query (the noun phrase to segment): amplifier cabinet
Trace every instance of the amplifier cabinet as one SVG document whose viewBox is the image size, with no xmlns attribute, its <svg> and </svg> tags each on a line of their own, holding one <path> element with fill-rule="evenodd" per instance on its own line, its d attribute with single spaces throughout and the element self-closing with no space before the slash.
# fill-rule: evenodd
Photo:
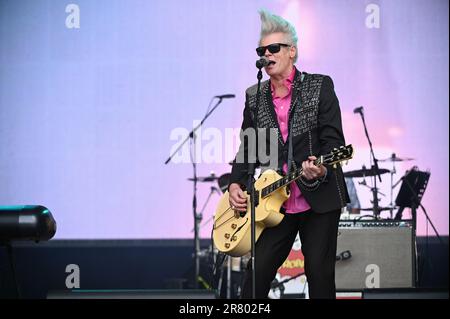
<svg viewBox="0 0 450 319">
<path fill-rule="evenodd" d="M 336 290 L 357 290 L 369 288 L 407 288 L 414 287 L 415 259 L 413 239 L 413 228 L 411 223 L 406 221 L 340 221 L 337 246 L 336 277 Z"/>
</svg>

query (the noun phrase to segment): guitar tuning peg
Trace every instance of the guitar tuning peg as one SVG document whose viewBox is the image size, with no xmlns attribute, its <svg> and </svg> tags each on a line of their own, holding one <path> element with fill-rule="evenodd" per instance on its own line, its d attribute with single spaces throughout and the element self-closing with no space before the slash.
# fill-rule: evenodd
<svg viewBox="0 0 450 319">
<path fill-rule="evenodd" d="M 335 164 L 337 163 L 333 164 L 333 168 L 336 169 L 337 168 L 337 164 Z"/>
</svg>

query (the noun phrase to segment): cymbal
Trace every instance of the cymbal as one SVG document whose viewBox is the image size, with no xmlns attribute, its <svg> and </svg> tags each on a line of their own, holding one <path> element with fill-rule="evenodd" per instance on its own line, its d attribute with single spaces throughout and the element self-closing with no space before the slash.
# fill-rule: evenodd
<svg viewBox="0 0 450 319">
<path fill-rule="evenodd" d="M 378 169 L 378 171 L 373 168 L 369 169 L 364 168 L 359 170 L 355 170 L 347 172 L 344 172 L 344 177 L 356 178 L 360 177 L 375 176 L 379 174 L 383 174 L 388 173 L 391 171 L 387 169 Z"/>
<path fill-rule="evenodd" d="M 378 161 L 381 162 L 394 162 L 409 161 L 416 160 L 413 158 L 403 158 L 397 157 L 395 153 L 393 153 L 391 157 L 384 159 Z"/>
<path fill-rule="evenodd" d="M 196 178 L 198 182 L 211 182 L 215 181 L 219 179 L 219 177 L 218 177 L 213 174 L 209 175 L 211 176 L 202 177 L 198 177 Z M 192 178 L 188 178 L 189 181 L 193 181 L 196 179 Z"/>
</svg>

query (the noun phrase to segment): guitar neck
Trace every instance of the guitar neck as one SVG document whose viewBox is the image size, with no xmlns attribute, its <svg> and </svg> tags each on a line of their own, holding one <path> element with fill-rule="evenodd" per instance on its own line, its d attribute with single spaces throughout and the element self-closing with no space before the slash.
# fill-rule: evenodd
<svg viewBox="0 0 450 319">
<path fill-rule="evenodd" d="M 301 177 L 301 176 L 303 172 L 303 168 L 300 168 L 289 173 L 280 179 L 273 183 L 265 187 L 261 190 L 261 196 L 264 197 L 269 195 L 280 188 L 281 188 L 291 183 Z M 317 166 L 321 165 L 323 160 L 322 157 L 320 157 L 314 161 L 314 165 Z"/>
</svg>

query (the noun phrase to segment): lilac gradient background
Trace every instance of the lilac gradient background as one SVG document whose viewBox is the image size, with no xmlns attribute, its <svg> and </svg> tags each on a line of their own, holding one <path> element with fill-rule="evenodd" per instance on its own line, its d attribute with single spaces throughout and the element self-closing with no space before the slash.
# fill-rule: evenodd
<svg viewBox="0 0 450 319">
<path fill-rule="evenodd" d="M 344 170 L 356 169 L 369 164 L 369 153 L 360 118 L 352 112 L 355 107 L 364 105 L 367 124 L 378 158 L 390 157 L 391 152 L 418 160 L 397 166 L 396 181 L 413 165 L 432 172 L 423 203 L 440 233 L 448 234 L 449 199 L 448 194 L 448 84 L 448 0 L 357 1 L 353 0 L 277 1 L 194 0 L 190 1 L 73 1 L 81 9 L 81 29 L 67 29 L 65 25 L 67 1 L 1 1 L 0 7 L 0 205 L 27 204 L 43 204 L 51 210 L 58 223 L 57 238 L 192 238 L 192 184 L 185 179 L 192 176 L 192 166 L 188 164 L 163 164 L 175 142 L 170 140 L 171 131 L 177 127 L 192 128 L 192 121 L 201 119 L 212 96 L 227 93 L 236 93 L 236 100 L 226 100 L 206 122 L 204 129 L 216 127 L 221 130 L 240 126 L 245 88 L 256 82 L 255 51 L 260 25 L 257 10 L 263 7 L 285 17 L 296 26 L 299 37 L 299 69 L 310 72 L 332 75 L 341 106 L 346 139 L 356 147 L 356 156 Z M 381 24 L 379 29 L 365 28 L 366 6 L 372 2 L 380 6 Z M 231 158 L 223 158 L 222 164 L 198 164 L 198 175 L 223 174 L 231 168 L 225 163 Z M 214 195 L 204 211 L 204 222 L 212 216 L 219 196 Z M 357 185 L 362 206 L 370 206 L 370 194 L 363 186 Z M 384 175 L 381 190 L 387 194 L 380 204 L 389 205 L 389 175 Z M 199 184 L 199 200 L 200 209 L 209 192 L 211 184 Z M 425 217 L 419 211 L 418 235 L 426 233 Z M 201 231 L 202 237 L 210 237 L 210 222 Z"/>
</svg>

